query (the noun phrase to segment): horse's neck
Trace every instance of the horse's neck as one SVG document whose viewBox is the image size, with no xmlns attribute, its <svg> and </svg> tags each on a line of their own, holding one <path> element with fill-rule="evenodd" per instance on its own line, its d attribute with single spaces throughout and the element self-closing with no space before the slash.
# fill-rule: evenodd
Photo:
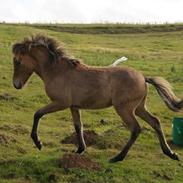
<svg viewBox="0 0 183 183">
<path fill-rule="evenodd" d="M 45 51 L 42 49 L 33 48 L 32 51 L 32 55 L 34 56 L 34 60 L 35 58 L 37 65 L 36 63 L 35 72 L 44 82 L 45 80 L 47 71 L 49 73 L 47 70 L 50 69 L 48 65 L 49 60 L 48 56 L 49 58 L 49 56 L 46 51 Z"/>
<path fill-rule="evenodd" d="M 49 61 L 48 60 L 44 61 L 46 60 L 39 60 L 38 66 L 36 70 L 35 71 L 36 74 L 42 79 L 45 84 L 50 82 L 52 80 L 59 74 L 59 75 L 64 74 L 65 71 L 66 73 L 67 67 L 68 64 L 64 61 L 62 60 L 57 62 L 59 63 L 49 63 Z"/>
<path fill-rule="evenodd" d="M 35 72 L 44 82 L 45 78 L 45 73 L 44 62 L 43 62 L 39 60 L 38 64 L 37 62 L 37 67 L 35 68 Z"/>
</svg>

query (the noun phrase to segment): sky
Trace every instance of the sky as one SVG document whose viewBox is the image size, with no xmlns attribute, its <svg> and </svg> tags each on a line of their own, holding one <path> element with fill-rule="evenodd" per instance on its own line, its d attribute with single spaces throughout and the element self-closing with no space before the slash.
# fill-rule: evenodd
<svg viewBox="0 0 183 183">
<path fill-rule="evenodd" d="M 183 22 L 183 0 L 1 0 L 0 7 L 0 22 L 12 22 L 43 23 L 168 23 Z"/>
</svg>

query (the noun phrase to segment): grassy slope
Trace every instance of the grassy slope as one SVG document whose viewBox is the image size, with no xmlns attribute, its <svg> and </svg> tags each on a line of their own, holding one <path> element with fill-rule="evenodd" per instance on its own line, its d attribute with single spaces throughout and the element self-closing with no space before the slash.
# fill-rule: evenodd
<svg viewBox="0 0 183 183">
<path fill-rule="evenodd" d="M 29 81 L 28 85 L 22 91 L 17 91 L 11 86 L 12 75 L 11 44 L 25 36 L 35 33 L 41 32 L 54 37 L 64 43 L 69 53 L 82 60 L 89 65 L 107 65 L 117 58 L 124 55 L 129 57 L 129 61 L 124 64 L 135 68 L 142 71 L 145 75 L 152 76 L 162 76 L 169 80 L 173 85 L 177 94 L 181 95 L 183 88 L 183 32 L 179 31 L 174 32 L 137 34 L 133 33 L 129 34 L 81 34 L 67 33 L 24 26 L 0 25 L 0 95 L 7 93 L 12 96 L 8 99 L 0 98 L 0 135 L 6 138 L 7 143 L 0 142 L 0 182 L 20 182 L 24 183 L 33 182 L 49 182 L 50 175 L 55 175 L 57 182 L 63 183 L 70 182 L 93 183 L 122 182 L 129 183 L 133 182 L 140 183 L 144 182 L 152 183 L 165 182 L 178 183 L 182 182 L 183 176 L 182 169 L 183 165 L 182 162 L 176 162 L 171 160 L 163 155 L 154 131 L 143 122 L 141 120 L 141 125 L 149 129 L 143 132 L 129 153 L 124 162 L 113 164 L 108 164 L 108 159 L 116 154 L 128 138 L 129 132 L 123 128 L 118 128 L 121 124 L 120 120 L 112 108 L 96 111 L 82 111 L 82 115 L 85 129 L 92 129 L 102 136 L 97 142 L 96 146 L 89 147 L 85 153 L 92 159 L 101 163 L 103 167 L 102 172 L 96 172 L 74 169 L 66 174 L 63 169 L 58 168 L 57 161 L 64 153 L 69 152 L 75 149 L 75 145 L 67 145 L 59 144 L 61 140 L 74 131 L 70 115 L 68 110 L 56 113 L 43 117 L 40 124 L 39 133 L 44 145 L 44 147 L 41 152 L 34 148 L 29 134 L 32 126 L 32 118 L 35 111 L 46 104 L 50 100 L 45 95 L 42 82 L 37 76 L 33 75 Z M 154 89 L 150 87 L 148 102 L 148 106 L 153 113 L 160 117 L 167 139 L 171 140 L 171 123 L 173 116 L 181 116 L 183 113 L 175 114 L 169 111 L 162 102 Z M 180 154 L 180 159 L 183 155 L 183 149 L 174 146 L 173 149 Z M 99 121 L 102 118 L 107 120 L 107 125 L 100 125 Z M 111 146 L 115 148 L 107 148 Z"/>
<path fill-rule="evenodd" d="M 62 32 L 79 33 L 84 34 L 88 33 L 93 34 L 99 34 L 108 33 L 113 34 L 132 33 L 146 33 L 151 32 L 149 33 L 156 32 L 163 32 L 182 31 L 183 29 L 183 24 L 166 24 L 160 25 L 142 24 L 138 25 L 140 24 L 133 25 L 135 24 L 75 24 L 77 25 L 73 24 L 44 24 L 33 24 L 32 26 L 36 27 L 36 28 L 53 30 L 54 31 Z"/>
</svg>

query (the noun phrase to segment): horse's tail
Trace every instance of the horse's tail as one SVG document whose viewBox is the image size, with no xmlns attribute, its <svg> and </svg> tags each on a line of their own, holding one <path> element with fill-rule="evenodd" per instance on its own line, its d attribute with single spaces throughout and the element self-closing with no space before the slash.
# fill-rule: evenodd
<svg viewBox="0 0 183 183">
<path fill-rule="evenodd" d="M 114 67 L 127 60 L 128 60 L 128 58 L 124 56 L 114 61 L 112 65 L 109 65 L 113 67 Z"/>
<path fill-rule="evenodd" d="M 161 97 L 165 103 L 168 107 L 170 109 L 173 111 L 177 111 L 176 112 L 180 111 L 183 107 L 183 99 L 181 99 L 177 97 L 176 96 L 172 90 L 172 87 L 168 81 L 161 77 L 156 77 L 150 78 L 146 77 L 145 80 L 148 83 L 152 84 L 156 89 L 158 93 Z"/>
</svg>

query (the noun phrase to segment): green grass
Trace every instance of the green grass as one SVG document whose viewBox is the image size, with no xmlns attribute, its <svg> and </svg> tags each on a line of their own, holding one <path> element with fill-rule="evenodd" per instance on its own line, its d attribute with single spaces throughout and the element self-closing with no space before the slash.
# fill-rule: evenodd
<svg viewBox="0 0 183 183">
<path fill-rule="evenodd" d="M 50 177 L 54 177 L 54 182 L 65 183 L 122 183 L 147 183 L 181 183 L 183 178 L 182 170 L 183 166 L 183 162 L 176 162 L 163 155 L 154 131 L 144 122 L 140 120 L 140 124 L 149 130 L 144 130 L 124 161 L 114 164 L 108 163 L 108 159 L 116 154 L 119 150 L 126 142 L 129 136 L 129 132 L 122 126 L 120 119 L 112 108 L 89 111 L 91 110 L 82 111 L 82 119 L 85 129 L 95 130 L 100 137 L 94 146 L 87 148 L 85 154 L 102 165 L 102 171 L 90 171 L 77 169 L 73 169 L 68 172 L 58 166 L 58 162 L 64 153 L 71 152 L 77 148 L 73 145 L 62 144 L 59 142 L 74 131 L 69 110 L 59 112 L 45 116 L 40 123 L 39 134 L 44 144 L 42 151 L 35 149 L 30 138 L 30 134 L 34 112 L 49 102 L 44 90 L 43 82 L 35 75 L 30 78 L 27 86 L 23 89 L 19 91 L 15 90 L 12 85 L 12 79 L 13 69 L 12 64 L 11 45 L 24 37 L 32 34 L 41 33 L 54 37 L 64 44 L 69 53 L 90 65 L 96 65 L 103 66 L 111 64 L 114 60 L 122 56 L 127 56 L 129 60 L 122 64 L 141 70 L 146 76 L 162 76 L 171 82 L 177 95 L 181 97 L 183 89 L 183 31 L 177 27 L 182 25 L 169 25 L 165 26 L 159 31 L 149 25 L 148 30 L 141 34 L 137 31 L 126 31 L 125 26 L 130 30 L 135 30 L 145 28 L 138 25 L 74 25 L 76 31 L 73 31 L 73 25 L 61 25 L 72 31 L 62 31 L 59 24 L 57 31 L 54 26 L 30 25 L 10 25 L 0 24 L 0 140 L 2 136 L 6 139 L 0 142 L 0 183 L 44 183 L 51 182 Z M 183 116 L 182 112 L 176 114 L 167 109 L 156 92 L 154 88 L 149 86 L 148 108 L 161 119 L 163 128 L 167 139 L 171 141 L 171 123 L 174 116 Z M 179 153 L 181 160 L 183 155 L 183 149 L 174 145 L 172 148 Z M 99 124 L 101 119 L 105 119 L 108 123 L 104 125 Z M 164 29 L 172 27 L 177 29 L 169 31 Z M 4 97 L 7 92 L 10 97 Z M 114 32 L 118 29 L 122 32 Z M 81 29 L 86 31 L 80 33 Z"/>
</svg>

